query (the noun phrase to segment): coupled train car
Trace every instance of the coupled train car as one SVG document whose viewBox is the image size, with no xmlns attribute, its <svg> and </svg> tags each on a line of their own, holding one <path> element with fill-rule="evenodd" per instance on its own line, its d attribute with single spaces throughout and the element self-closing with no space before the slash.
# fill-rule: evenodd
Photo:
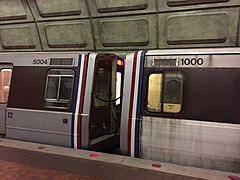
<svg viewBox="0 0 240 180">
<path fill-rule="evenodd" d="M 67 53 L 0 53 L 0 133 L 8 138 L 83 149 L 87 149 L 108 152 L 120 152 L 121 154 L 139 158 L 156 160 L 190 166 L 236 172 L 240 172 L 240 48 L 215 48 L 211 49 L 184 49 L 137 51 L 128 55 L 125 60 L 113 54 L 103 53 L 79 53 L 75 52 Z"/>
<path fill-rule="evenodd" d="M 0 117 L 1 123 L 1 133 L 6 135 L 7 138 L 17 139 L 63 146 L 77 148 L 100 150 L 105 147 L 113 146 L 115 142 L 119 144 L 119 137 L 121 93 L 124 69 L 123 66 L 124 60 L 118 58 L 114 55 L 79 53 L 22 53 L 16 54 L 13 53 L 9 54 L 0 54 L 1 64 L 1 113 Z"/>
<path fill-rule="evenodd" d="M 222 48 L 220 49 L 186 49 L 142 51 L 129 54 L 126 59 L 125 74 L 123 94 L 123 103 L 121 120 L 120 143 L 120 148 L 122 153 L 136 157 L 174 163 L 184 165 L 235 172 L 240 172 L 240 48 Z"/>
</svg>

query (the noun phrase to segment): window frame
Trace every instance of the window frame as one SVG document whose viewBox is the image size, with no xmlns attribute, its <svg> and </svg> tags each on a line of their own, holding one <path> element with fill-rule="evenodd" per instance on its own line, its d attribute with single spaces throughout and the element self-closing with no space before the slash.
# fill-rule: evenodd
<svg viewBox="0 0 240 180">
<path fill-rule="evenodd" d="M 185 109 L 185 102 L 186 104 L 185 98 L 187 77 L 185 72 L 181 69 L 171 68 L 161 68 L 161 69 L 153 67 L 147 67 L 145 68 L 144 79 L 143 92 L 144 98 L 142 98 L 142 105 L 141 107 L 143 115 L 148 116 L 167 117 L 178 117 L 182 115 L 184 113 Z M 167 73 L 172 74 L 176 73 L 180 73 L 182 76 L 182 89 L 181 108 L 179 112 L 164 112 L 164 101 L 165 81 L 165 77 Z M 147 107 L 148 103 L 148 95 L 149 83 L 148 85 L 149 78 L 151 74 L 162 74 L 163 78 L 162 79 L 162 85 L 161 104 L 161 111 L 152 111 Z"/>
<path fill-rule="evenodd" d="M 45 86 L 44 97 L 44 107 L 48 108 L 57 109 L 69 109 L 71 108 L 71 104 L 73 96 L 74 87 L 75 81 L 75 71 L 72 69 L 50 69 L 47 71 L 46 78 Z M 71 91 L 70 98 L 68 99 L 60 99 L 61 89 L 62 79 L 66 77 L 71 77 L 72 79 Z M 49 81 L 49 77 L 58 77 L 58 84 L 57 95 L 56 99 L 51 98 L 47 98 L 48 86 Z M 68 71 L 73 73 L 71 74 L 48 74 L 52 71 Z M 66 107 L 58 106 L 56 105 L 59 104 L 66 104 Z M 48 105 L 47 103 L 57 103 L 53 105 Z"/>
</svg>

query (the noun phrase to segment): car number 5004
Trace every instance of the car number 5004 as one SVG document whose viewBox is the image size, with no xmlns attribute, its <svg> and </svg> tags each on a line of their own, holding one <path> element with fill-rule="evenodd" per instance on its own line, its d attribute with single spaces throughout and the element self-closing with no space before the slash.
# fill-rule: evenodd
<svg viewBox="0 0 240 180">
<path fill-rule="evenodd" d="M 42 64 L 47 64 L 48 62 L 48 60 L 46 59 L 33 59 L 33 64 L 37 64 L 37 65 L 39 64 L 44 65 Z"/>
<path fill-rule="evenodd" d="M 180 66 L 181 65 L 185 66 L 194 65 L 199 65 L 199 66 L 203 65 L 204 62 L 202 58 L 196 58 L 198 59 L 194 58 L 191 59 L 187 58 L 181 58 L 183 59 L 179 59 Z"/>
</svg>

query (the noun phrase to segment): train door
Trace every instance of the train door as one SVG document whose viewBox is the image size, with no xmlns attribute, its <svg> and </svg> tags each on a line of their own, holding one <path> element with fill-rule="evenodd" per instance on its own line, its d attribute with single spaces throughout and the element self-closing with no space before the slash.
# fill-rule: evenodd
<svg viewBox="0 0 240 180">
<path fill-rule="evenodd" d="M 115 56 L 107 55 L 109 56 L 98 55 L 95 64 L 95 69 L 93 81 L 93 86 L 91 98 L 90 116 L 89 133 L 90 143 L 91 149 L 95 150 L 108 152 L 114 150 L 118 146 L 119 142 L 119 135 L 121 104 L 122 85 L 123 79 L 123 73 L 124 69 L 123 67 L 124 61 L 119 59 Z"/>
<path fill-rule="evenodd" d="M 0 134 L 5 134 L 6 128 L 6 111 L 8 99 L 10 86 L 12 73 L 12 66 L 10 65 L 4 64 L 0 64 Z"/>
</svg>

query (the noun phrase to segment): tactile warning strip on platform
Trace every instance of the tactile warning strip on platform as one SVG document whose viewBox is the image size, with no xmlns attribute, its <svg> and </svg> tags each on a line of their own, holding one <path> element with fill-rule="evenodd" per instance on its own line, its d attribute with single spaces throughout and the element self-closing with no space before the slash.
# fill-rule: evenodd
<svg viewBox="0 0 240 180">
<path fill-rule="evenodd" d="M 125 166 L 119 164 L 115 164 L 97 161 L 70 157 L 59 155 L 49 154 L 45 153 L 26 150 L 13 148 L 9 147 L 0 146 L 0 163 L 4 163 L 6 161 L 15 163 L 33 168 L 42 168 L 50 170 L 71 173 L 79 175 L 78 179 L 110 179 L 112 180 L 117 179 L 121 180 L 128 179 L 132 179 L 145 180 L 149 179 L 154 180 L 154 179 L 159 180 L 172 180 L 170 179 L 179 180 L 200 180 L 199 178 L 195 178 L 178 175 L 155 171 L 148 170 L 144 169 Z M 43 171 L 44 173 L 43 177 L 47 178 L 50 173 L 49 171 Z M 5 174 L 2 168 L 1 173 L 1 176 Z M 0 164 L 3 168 L 4 164 Z M 31 172 L 34 173 L 34 171 Z"/>
</svg>

